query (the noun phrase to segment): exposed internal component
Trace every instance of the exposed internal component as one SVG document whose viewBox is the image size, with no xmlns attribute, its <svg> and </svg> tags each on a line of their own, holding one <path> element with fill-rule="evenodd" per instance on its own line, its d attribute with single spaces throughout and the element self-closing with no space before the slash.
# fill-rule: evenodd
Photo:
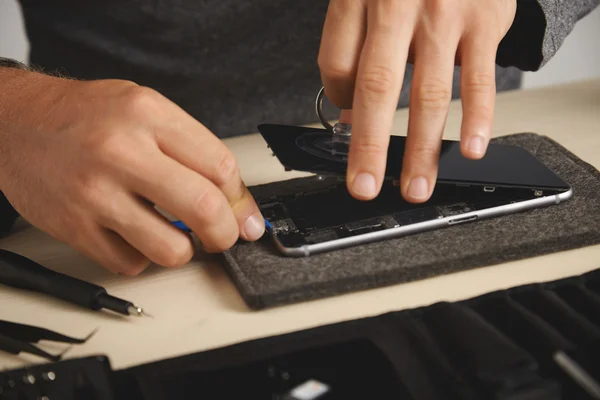
<svg viewBox="0 0 600 400">
<path fill-rule="evenodd" d="M 297 247 L 306 244 L 321 243 L 337 239 L 429 221 L 451 216 L 456 216 L 479 210 L 535 198 L 534 191 L 525 189 L 521 190 L 497 188 L 492 193 L 475 186 L 438 185 L 429 201 L 422 204 L 414 204 L 406 202 L 401 195 L 400 189 L 391 182 L 385 183 L 378 197 L 370 201 L 360 201 L 353 198 L 347 190 L 345 183 L 336 181 L 331 186 L 313 191 L 278 197 L 259 205 L 264 216 L 272 225 L 273 232 L 281 243 L 288 247 Z"/>
</svg>

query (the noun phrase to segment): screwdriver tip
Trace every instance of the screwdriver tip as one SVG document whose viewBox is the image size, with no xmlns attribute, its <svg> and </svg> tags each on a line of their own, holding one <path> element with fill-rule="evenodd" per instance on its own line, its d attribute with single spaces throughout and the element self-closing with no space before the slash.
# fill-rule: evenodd
<svg viewBox="0 0 600 400">
<path fill-rule="evenodd" d="M 153 317 L 145 312 L 144 311 L 142 308 L 134 305 L 135 306 L 130 306 L 128 309 L 129 315 L 133 315 L 141 317 L 142 316 L 146 316 L 152 318 L 154 318 Z"/>
</svg>

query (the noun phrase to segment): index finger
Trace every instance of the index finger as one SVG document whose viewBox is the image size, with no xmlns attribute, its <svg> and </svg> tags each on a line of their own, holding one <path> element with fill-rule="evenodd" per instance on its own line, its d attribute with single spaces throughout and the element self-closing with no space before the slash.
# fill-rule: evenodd
<svg viewBox="0 0 600 400">
<path fill-rule="evenodd" d="M 359 65 L 356 81 L 352 114 L 353 125 L 351 142 L 348 160 L 347 180 L 350 193 L 358 199 L 369 200 L 377 196 L 381 187 L 385 170 L 390 133 L 402 86 L 408 52 L 416 19 L 414 6 L 405 6 L 406 2 L 371 2 L 368 11 L 368 29 Z"/>
<path fill-rule="evenodd" d="M 253 197 L 242 180 L 237 162 L 233 154 L 221 140 L 200 123 L 186 114 L 179 120 L 158 131 L 158 142 L 161 149 L 167 155 L 206 178 L 219 188 L 225 196 L 238 222 L 242 238 L 250 241 L 259 239 L 265 231 L 264 219 Z"/>
</svg>

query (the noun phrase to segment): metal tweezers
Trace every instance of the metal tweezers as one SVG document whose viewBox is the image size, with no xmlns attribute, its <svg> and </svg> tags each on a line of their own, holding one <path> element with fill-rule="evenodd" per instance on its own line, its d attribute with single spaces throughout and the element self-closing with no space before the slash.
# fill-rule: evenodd
<svg viewBox="0 0 600 400">
<path fill-rule="evenodd" d="M 61 360 L 70 347 L 65 350 L 61 354 L 55 355 L 49 353 L 32 344 L 44 340 L 63 343 L 76 344 L 82 344 L 88 341 L 96 332 L 96 330 L 91 333 L 84 339 L 79 339 L 71 337 L 43 328 L 0 320 L 0 351 L 4 351 L 11 354 L 18 355 L 21 353 L 27 353 L 38 356 L 53 362 L 57 362 Z"/>
</svg>

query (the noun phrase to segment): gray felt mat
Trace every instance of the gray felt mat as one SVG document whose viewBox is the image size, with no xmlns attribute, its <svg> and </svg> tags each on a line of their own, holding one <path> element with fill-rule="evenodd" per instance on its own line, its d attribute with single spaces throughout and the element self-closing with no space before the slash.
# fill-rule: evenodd
<svg viewBox="0 0 600 400">
<path fill-rule="evenodd" d="M 600 172 L 548 138 L 530 133 L 521 133 L 494 139 L 493 142 L 519 145 L 534 153 L 538 158 L 574 187 L 574 195 L 570 200 L 560 205 L 399 238 L 302 258 L 288 258 L 279 254 L 268 238 L 254 243 L 240 243 L 225 254 L 225 267 L 249 307 L 259 309 L 304 301 L 426 278 L 585 246 L 600 243 Z M 252 192 L 258 200 L 276 194 L 311 188 L 329 183 L 309 177 L 251 187 Z"/>
</svg>

